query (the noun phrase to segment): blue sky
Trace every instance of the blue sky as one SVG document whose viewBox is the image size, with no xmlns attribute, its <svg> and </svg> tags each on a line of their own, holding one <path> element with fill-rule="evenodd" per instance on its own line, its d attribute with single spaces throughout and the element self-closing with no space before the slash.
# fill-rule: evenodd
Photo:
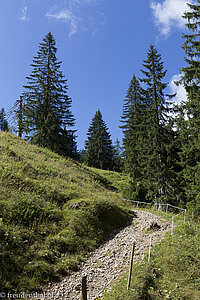
<svg viewBox="0 0 200 300">
<path fill-rule="evenodd" d="M 186 9 L 186 2 L 193 2 L 181 0 L 68 0 L 0 0 L 0 29 L 1 37 L 0 60 L 0 80 L 1 84 L 0 107 L 4 107 L 7 112 L 23 91 L 23 86 L 26 82 L 26 78 L 31 72 L 30 64 L 37 53 L 39 43 L 50 30 L 54 36 L 58 50 L 57 55 L 62 62 L 63 73 L 68 81 L 69 88 L 68 93 L 72 100 L 72 111 L 76 119 L 77 138 L 79 150 L 83 148 L 88 128 L 96 111 L 100 109 L 111 134 L 113 141 L 122 139 L 122 134 L 119 120 L 122 113 L 123 102 L 133 73 L 139 76 L 141 67 L 151 43 L 155 45 L 161 55 L 164 62 L 164 66 L 168 71 L 165 79 L 169 84 L 169 92 L 177 91 L 177 102 L 185 97 L 184 88 L 173 85 L 173 80 L 178 78 L 180 69 L 184 64 L 184 52 L 181 48 L 183 41 L 181 34 L 185 31 L 184 20 L 180 17 Z"/>
</svg>

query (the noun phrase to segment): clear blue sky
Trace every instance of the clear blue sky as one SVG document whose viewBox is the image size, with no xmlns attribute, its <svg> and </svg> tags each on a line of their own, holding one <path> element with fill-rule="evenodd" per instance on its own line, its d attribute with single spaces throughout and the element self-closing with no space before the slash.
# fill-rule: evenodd
<svg viewBox="0 0 200 300">
<path fill-rule="evenodd" d="M 56 41 L 58 50 L 57 55 L 62 62 L 62 69 L 69 86 L 68 94 L 72 99 L 72 111 L 76 119 L 77 139 L 79 149 L 83 148 L 88 128 L 92 118 L 97 110 L 100 109 L 111 134 L 113 142 L 117 138 L 121 140 L 122 136 L 119 119 L 122 113 L 123 102 L 133 73 L 141 77 L 140 69 L 151 43 L 156 46 L 163 59 L 165 68 L 167 69 L 166 82 L 171 82 L 171 91 L 178 89 L 172 84 L 172 80 L 178 78 L 179 71 L 184 63 L 184 53 L 181 47 L 183 40 L 180 35 L 185 29 L 183 20 L 181 16 L 186 8 L 186 2 L 192 1 L 177 0 L 86 0 L 0 0 L 0 29 L 1 33 L 0 62 L 0 80 L 1 84 L 0 99 L 0 107 L 4 107 L 7 112 L 23 91 L 23 86 L 26 82 L 26 78 L 31 72 L 32 57 L 37 54 L 38 46 L 46 34 L 51 31 Z M 178 90 L 178 100 L 185 95 L 181 86 Z"/>
</svg>

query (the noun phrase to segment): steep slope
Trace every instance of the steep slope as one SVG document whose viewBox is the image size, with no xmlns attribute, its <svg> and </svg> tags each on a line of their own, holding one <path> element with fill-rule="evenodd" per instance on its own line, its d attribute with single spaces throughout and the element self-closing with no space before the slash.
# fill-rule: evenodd
<svg viewBox="0 0 200 300">
<path fill-rule="evenodd" d="M 51 279 L 55 279 L 76 267 L 84 254 L 91 251 L 101 243 L 111 231 L 129 222 L 131 218 L 131 214 L 115 191 L 117 190 L 105 177 L 90 169 L 69 159 L 65 159 L 50 151 L 30 144 L 8 133 L 0 132 L 0 263 L 0 291 L 27 291 L 39 289 L 43 284 Z"/>
</svg>

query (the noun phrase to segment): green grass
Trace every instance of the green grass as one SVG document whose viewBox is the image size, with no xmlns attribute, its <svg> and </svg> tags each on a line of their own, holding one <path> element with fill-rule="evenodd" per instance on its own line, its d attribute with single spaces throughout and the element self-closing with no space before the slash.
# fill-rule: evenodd
<svg viewBox="0 0 200 300">
<path fill-rule="evenodd" d="M 118 174 L 103 172 L 82 165 L 69 159 L 65 159 L 48 150 L 31 145 L 11 134 L 0 132 L 0 291 L 11 292 L 26 292 L 39 289 L 50 280 L 56 280 L 60 277 L 75 269 L 86 253 L 94 250 L 108 235 L 111 231 L 130 222 L 132 216 L 129 209 L 120 198 L 113 176 L 119 178 Z"/>
<path fill-rule="evenodd" d="M 152 250 L 150 263 L 147 262 L 147 254 L 144 262 L 136 262 L 133 266 L 133 272 L 130 290 L 127 292 L 127 283 L 128 273 L 126 273 L 114 284 L 111 292 L 105 294 L 103 299 L 108 300 L 114 300 L 155 299 L 163 300 L 170 299 L 196 300 L 200 299 L 200 226 L 199 222 L 194 222 L 183 224 L 183 219 L 180 215 L 174 218 L 176 225 L 173 237 L 169 232 L 166 237 L 166 238 L 156 245 Z M 165 218 L 166 213 L 159 213 Z M 170 221 L 170 216 L 167 217 Z"/>
<path fill-rule="evenodd" d="M 127 186 L 127 180 L 129 179 L 128 176 L 122 173 L 119 173 L 111 171 L 104 170 L 98 169 L 96 169 L 95 172 L 101 176 L 107 183 L 107 184 L 110 188 L 119 192 L 120 191 L 122 191 L 123 187 L 126 188 Z M 91 167 L 90 169 L 92 169 Z"/>
</svg>

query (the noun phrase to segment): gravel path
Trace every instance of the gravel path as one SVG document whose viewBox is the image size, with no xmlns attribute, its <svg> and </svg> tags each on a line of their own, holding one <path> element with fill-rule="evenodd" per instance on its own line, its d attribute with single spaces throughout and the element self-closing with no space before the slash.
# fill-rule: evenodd
<svg viewBox="0 0 200 300">
<path fill-rule="evenodd" d="M 49 284 L 48 289 L 45 293 L 45 299 L 58 299 L 81 300 L 81 284 L 82 276 L 87 275 L 88 293 L 88 300 L 95 300 L 97 296 L 100 296 L 104 288 L 125 269 L 129 264 L 132 245 L 135 240 L 136 244 L 136 247 L 134 260 L 143 259 L 144 252 L 148 250 L 150 235 L 152 236 L 152 244 L 155 244 L 160 239 L 164 238 L 166 232 L 170 230 L 171 226 L 168 222 L 160 221 L 161 218 L 149 212 L 133 210 L 137 217 L 133 219 L 133 223 L 118 232 L 114 232 L 105 243 L 100 246 L 96 251 L 92 253 L 80 267 L 79 271 L 73 273 L 69 276 L 65 277 L 61 282 Z M 149 232 L 147 231 L 152 224 L 155 225 L 155 223 L 159 226 L 154 226 L 154 229 Z"/>
</svg>

